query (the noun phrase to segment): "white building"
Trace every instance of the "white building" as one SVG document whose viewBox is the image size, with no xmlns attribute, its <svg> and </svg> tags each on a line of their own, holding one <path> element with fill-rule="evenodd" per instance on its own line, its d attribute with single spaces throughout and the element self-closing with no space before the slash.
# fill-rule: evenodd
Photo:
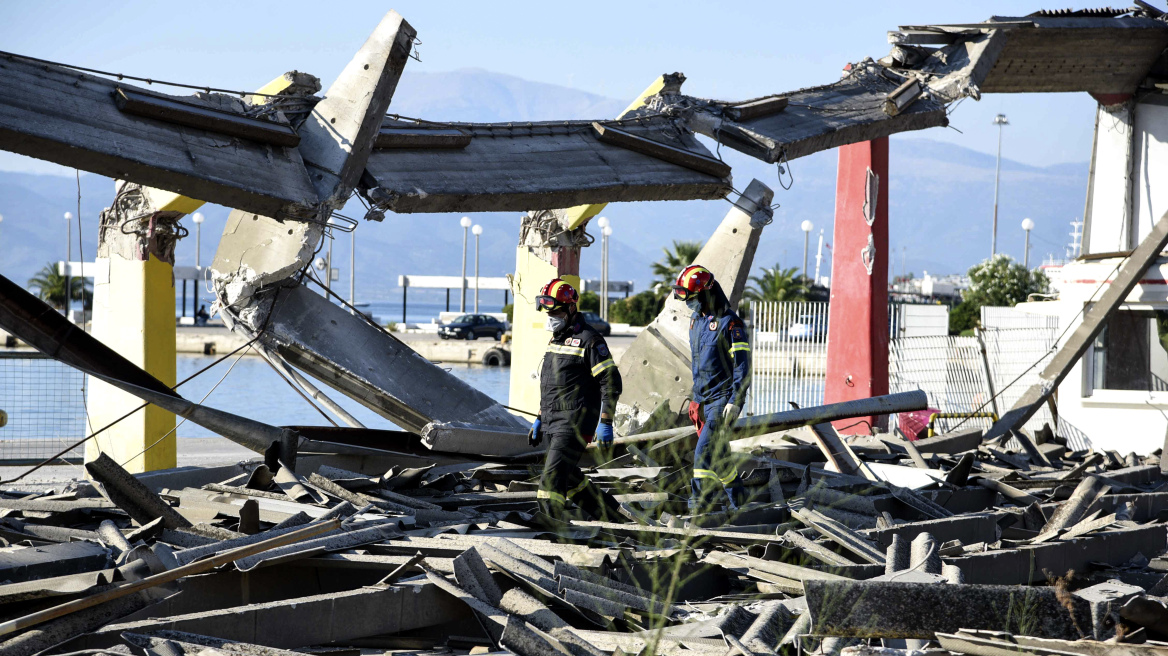
<svg viewBox="0 0 1168 656">
<path fill-rule="evenodd" d="M 1118 270 L 1124 255 L 1130 253 L 1168 209 L 1168 166 L 1168 96 L 1157 93 L 1125 106 L 1099 107 L 1084 220 L 1082 256 L 1060 268 L 1046 269 L 1059 300 L 1019 304 L 1018 309 L 1059 317 L 1061 344 L 1079 324 L 1086 304 L 1097 299 Z M 1147 454 L 1164 445 L 1168 420 L 1168 258 L 1160 256 L 1058 388 L 1057 403 L 1060 416 L 1089 436 L 1096 449 Z"/>
</svg>

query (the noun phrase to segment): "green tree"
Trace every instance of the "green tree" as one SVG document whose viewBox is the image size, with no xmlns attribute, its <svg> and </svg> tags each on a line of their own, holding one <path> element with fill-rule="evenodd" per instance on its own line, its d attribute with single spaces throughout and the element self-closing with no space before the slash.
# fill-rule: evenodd
<svg viewBox="0 0 1168 656">
<path fill-rule="evenodd" d="M 578 306 L 579 311 L 586 312 L 599 312 L 600 305 L 599 296 L 597 293 L 590 291 L 586 291 L 580 295 Z"/>
<path fill-rule="evenodd" d="M 667 247 L 663 249 L 664 257 L 652 265 L 652 272 L 655 277 L 654 286 L 657 295 L 663 297 L 670 293 L 677 277 L 684 268 L 694 263 L 700 253 L 704 243 L 700 241 L 683 241 L 673 240 L 672 249 Z"/>
<path fill-rule="evenodd" d="M 1013 306 L 1028 299 L 1029 295 L 1048 293 L 1050 281 L 1042 270 L 1031 270 L 1004 254 L 998 254 L 968 269 L 970 287 L 962 293 L 962 302 L 950 314 L 950 331 L 958 333 L 975 327 L 980 315 L 980 308 L 984 306 Z"/>
<path fill-rule="evenodd" d="M 509 303 L 503 306 L 502 310 L 506 315 L 508 322 L 513 322 L 514 303 Z"/>
<path fill-rule="evenodd" d="M 652 322 L 660 312 L 664 305 L 666 296 L 660 296 L 649 290 L 633 295 L 626 299 L 619 299 L 612 302 L 609 307 L 610 320 L 616 323 L 627 323 L 634 326 L 645 326 Z"/>
<path fill-rule="evenodd" d="M 56 263 L 50 262 L 43 267 L 37 274 L 28 281 L 28 286 L 35 291 L 39 298 L 58 310 L 63 310 L 65 306 L 66 286 L 66 276 L 59 274 Z M 92 302 L 92 292 L 88 283 L 81 277 L 72 277 L 70 284 L 70 295 L 73 301 L 85 300 L 88 309 Z"/>
<path fill-rule="evenodd" d="M 797 275 L 798 269 L 794 267 L 784 269 L 777 262 L 773 268 L 760 267 L 761 275 L 748 277 L 749 283 L 743 294 L 744 299 L 751 301 L 773 301 L 782 302 L 806 300 L 809 292 L 808 281 L 801 276 Z"/>
</svg>

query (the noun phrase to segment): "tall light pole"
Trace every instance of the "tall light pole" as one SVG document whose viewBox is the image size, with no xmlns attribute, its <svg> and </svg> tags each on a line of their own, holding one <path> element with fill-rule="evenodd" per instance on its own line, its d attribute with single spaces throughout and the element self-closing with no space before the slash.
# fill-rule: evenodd
<svg viewBox="0 0 1168 656">
<path fill-rule="evenodd" d="M 460 225 L 464 228 L 462 256 L 462 264 L 460 301 L 459 312 L 465 312 L 466 307 L 466 265 L 468 237 L 468 230 L 472 224 L 472 220 L 467 216 L 463 216 L 460 221 Z"/>
<path fill-rule="evenodd" d="M 73 215 L 71 212 L 64 212 L 64 218 L 67 224 L 67 252 L 65 265 L 65 317 L 69 317 L 71 301 L 71 273 L 69 264 L 71 259 L 71 230 Z"/>
<path fill-rule="evenodd" d="M 192 215 L 192 220 L 195 224 L 196 228 L 196 249 L 195 258 L 197 278 L 194 292 L 196 313 L 199 305 L 199 295 L 203 278 L 201 266 L 201 225 L 205 221 L 205 217 L 201 212 L 197 212 Z M 183 312 L 185 317 L 185 299 Z M 184 280 L 184 292 L 186 282 Z"/>
<path fill-rule="evenodd" d="M 1009 124 L 1006 115 L 1002 114 L 997 114 L 994 119 L 993 123 L 999 127 L 999 135 L 996 165 L 993 216 L 991 251 L 991 259 L 996 253 L 996 237 L 998 221 L 999 192 L 1000 174 L 1001 151 L 1003 127 Z"/>
<path fill-rule="evenodd" d="M 809 236 L 810 232 L 813 228 L 812 222 L 808 220 L 804 220 L 801 224 L 801 229 L 805 234 L 805 238 L 802 267 L 802 276 L 805 282 L 807 279 L 808 256 L 809 248 Z"/>
<path fill-rule="evenodd" d="M 602 320 L 607 320 L 608 301 L 608 237 L 611 233 L 611 229 L 609 221 L 606 216 L 597 218 L 597 224 L 601 232 L 601 277 L 600 316 Z"/>
<path fill-rule="evenodd" d="M 3 215 L 0 215 L 0 223 L 4 222 L 3 221 L 3 217 L 4 219 Z"/>
<path fill-rule="evenodd" d="M 1029 269 L 1028 265 L 1030 245 L 1030 232 L 1035 227 L 1035 223 L 1029 218 L 1025 218 L 1022 222 L 1021 226 L 1025 232 L 1024 259 L 1024 268 Z"/>
<path fill-rule="evenodd" d="M 479 313 L 479 238 L 483 231 L 482 225 L 473 225 L 472 231 L 475 236 L 475 269 L 474 273 L 475 277 L 474 300 L 474 312 Z"/>
<path fill-rule="evenodd" d="M 824 230 L 821 228 L 818 239 L 815 272 L 815 282 L 817 285 L 820 278 L 821 266 L 823 256 L 824 236 Z"/>
</svg>

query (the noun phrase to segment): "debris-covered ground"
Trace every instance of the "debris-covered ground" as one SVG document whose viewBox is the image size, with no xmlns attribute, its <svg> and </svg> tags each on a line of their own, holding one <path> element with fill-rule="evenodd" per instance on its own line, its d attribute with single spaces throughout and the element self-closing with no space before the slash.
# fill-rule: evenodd
<svg viewBox="0 0 1168 656">
<path fill-rule="evenodd" d="M 1168 654 L 1168 586 L 1167 481 L 1156 457 L 1069 451 L 1050 432 L 1016 435 L 1007 445 L 984 443 L 978 430 L 908 442 L 888 434 L 842 441 L 822 424 L 736 441 L 752 502 L 737 512 L 686 516 L 692 432 L 676 431 L 661 441 L 629 441 L 590 471 L 591 479 L 643 514 L 644 523 L 550 520 L 536 511 L 537 463 L 462 462 L 452 458 L 425 467 L 381 469 L 379 458 L 301 454 L 294 471 L 271 455 L 235 465 L 172 470 L 132 477 L 105 455 L 86 466 L 93 482 L 76 481 L 45 492 L 4 491 L 0 499 L 0 602 L 4 623 L 0 655 L 130 653 L 154 656 L 400 653 L 632 654 L 911 653 L 1008 654 Z"/>
</svg>

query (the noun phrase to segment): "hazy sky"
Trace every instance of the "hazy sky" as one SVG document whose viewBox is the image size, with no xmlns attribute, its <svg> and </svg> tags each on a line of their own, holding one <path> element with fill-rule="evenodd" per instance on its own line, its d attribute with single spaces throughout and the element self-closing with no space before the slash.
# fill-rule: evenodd
<svg viewBox="0 0 1168 656">
<path fill-rule="evenodd" d="M 388 9 L 395 8 L 419 31 L 421 62 L 410 61 L 407 70 L 436 72 L 474 67 L 575 88 L 615 98 L 633 98 L 660 73 L 682 71 L 689 77 L 684 90 L 693 95 L 734 100 L 817 85 L 837 79 L 843 63 L 888 54 L 887 31 L 899 25 L 981 21 L 993 15 L 1019 17 L 1045 5 L 996 0 L 978 3 L 845 1 L 832 3 L 778 2 L 605 2 L 573 3 L 537 2 L 284 2 L 279 4 L 211 1 L 182 5 L 166 2 L 9 2 L 0 7 L 0 49 L 105 70 L 232 89 L 256 88 L 285 70 L 296 69 L 319 75 L 326 88 Z M 918 134 L 990 153 L 996 148 L 997 130 L 990 124 L 995 113 L 1005 112 L 1009 117 L 1003 156 L 1037 166 L 1089 159 L 1095 101 L 1085 94 L 1000 94 L 963 102 L 951 116 L 953 129 L 936 128 Z M 0 154 L 0 170 L 50 171 L 53 167 L 11 154 Z"/>
</svg>

